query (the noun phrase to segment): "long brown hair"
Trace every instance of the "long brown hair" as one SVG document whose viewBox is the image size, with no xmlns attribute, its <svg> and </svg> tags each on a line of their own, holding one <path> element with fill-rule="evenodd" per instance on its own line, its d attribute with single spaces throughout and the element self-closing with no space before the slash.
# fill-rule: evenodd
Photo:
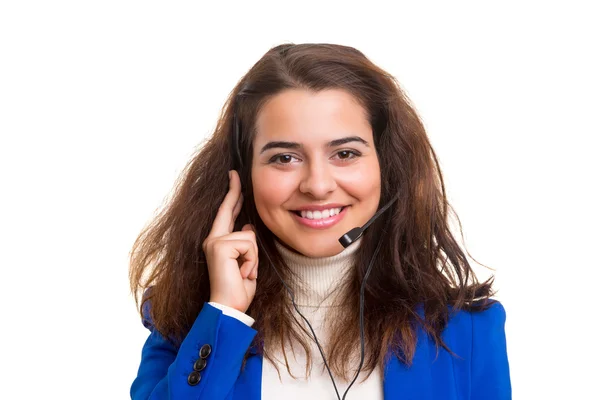
<svg viewBox="0 0 600 400">
<path fill-rule="evenodd" d="M 228 189 L 228 172 L 232 167 L 231 144 L 234 110 L 241 128 L 238 145 L 245 165 L 251 165 L 255 122 L 262 105 L 270 98 L 286 89 L 322 90 L 342 89 L 352 94 L 366 110 L 370 120 L 381 168 L 381 205 L 399 195 L 394 206 L 365 232 L 353 271 L 342 283 L 343 307 L 328 342 L 328 358 L 332 371 L 338 376 L 348 377 L 352 368 L 349 355 L 359 347 L 359 290 L 369 260 L 378 242 L 384 241 L 366 285 L 364 313 L 366 348 L 364 369 L 370 373 L 377 365 L 384 366 L 388 349 L 409 366 L 412 361 L 416 345 L 416 328 L 422 327 L 436 344 L 449 350 L 440 337 L 452 312 L 456 310 L 480 311 L 491 306 L 493 278 L 479 284 L 465 254 L 451 232 L 450 217 L 455 216 L 462 234 L 459 218 L 447 201 L 444 184 L 438 161 L 420 118 L 394 77 L 375 65 L 361 52 L 351 47 L 329 44 L 283 44 L 270 49 L 244 76 L 229 95 L 214 132 L 185 167 L 172 196 L 158 215 L 137 237 L 131 253 L 130 284 L 141 313 L 145 301 L 151 301 L 151 315 L 156 330 L 177 344 L 184 338 L 210 294 L 207 266 L 201 245 L 209 232 L 218 209 Z M 242 168 L 241 175 L 245 201 L 236 226 L 252 220 L 263 245 L 259 250 L 260 274 L 255 297 L 247 313 L 257 321 L 253 326 L 258 332 L 254 343 L 267 359 L 274 361 L 264 343 L 273 343 L 283 349 L 286 342 L 298 341 L 307 353 L 307 374 L 310 361 L 309 345 L 289 300 L 289 296 L 265 257 L 267 252 L 285 281 L 294 277 L 276 250 L 273 235 L 260 221 L 253 201 L 250 168 Z M 140 295 L 149 287 L 153 288 L 140 300 Z"/>
</svg>

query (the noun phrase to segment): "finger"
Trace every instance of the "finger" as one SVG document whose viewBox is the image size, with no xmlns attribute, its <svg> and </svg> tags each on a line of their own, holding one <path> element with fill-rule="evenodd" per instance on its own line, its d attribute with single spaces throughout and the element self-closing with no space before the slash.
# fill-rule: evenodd
<svg viewBox="0 0 600 400">
<path fill-rule="evenodd" d="M 234 208 L 231 222 L 229 228 L 229 232 L 233 232 L 235 224 L 235 221 L 239 215 L 241 211 L 244 199 L 242 194 L 241 193 L 236 204 Z"/>
<path fill-rule="evenodd" d="M 234 209 L 241 195 L 241 184 L 237 172 L 233 170 L 230 171 L 231 175 L 229 182 L 229 190 L 220 206 L 209 234 L 210 237 L 219 237 L 231 233 L 230 226 L 232 226 L 232 221 L 234 221 L 233 214 Z"/>
<path fill-rule="evenodd" d="M 250 279 L 250 276 L 256 267 L 258 259 L 257 257 L 256 248 L 251 241 L 242 241 L 246 243 L 242 244 L 249 246 L 245 248 L 245 252 L 241 254 L 239 258 L 242 262 L 240 266 L 240 273 L 243 279 Z"/>
<path fill-rule="evenodd" d="M 247 260 L 241 265 L 240 269 L 240 273 L 243 279 L 254 279 L 252 275 L 253 274 L 254 264 L 254 260 Z"/>
<path fill-rule="evenodd" d="M 257 275 L 258 261 L 258 248 L 256 239 L 256 235 L 254 226 L 250 224 L 245 224 L 242 228 L 242 232 L 253 232 L 253 233 L 251 237 L 254 244 L 257 257 L 256 263 L 250 274 L 251 277 L 254 277 L 251 279 L 256 279 Z"/>
<path fill-rule="evenodd" d="M 246 224 L 242 227 L 242 231 L 254 231 L 254 226 L 251 224 Z"/>
<path fill-rule="evenodd" d="M 247 293 L 253 293 L 253 295 L 256 291 L 256 287 L 257 283 L 256 280 L 253 280 L 247 279 L 243 281 L 243 284 Z"/>
<path fill-rule="evenodd" d="M 243 240 L 253 242 L 251 243 L 256 244 L 255 238 L 255 234 L 253 232 L 249 231 L 237 231 L 221 237 L 217 240 L 222 241 L 232 241 Z"/>
<path fill-rule="evenodd" d="M 218 239 L 212 245 L 212 249 L 215 254 L 219 254 L 226 259 L 222 260 L 224 261 L 228 259 L 234 261 L 237 268 L 244 279 L 247 278 L 257 261 L 257 254 L 255 244 L 250 240 L 224 240 Z M 214 271 L 214 264 L 209 264 L 209 275 Z M 223 265 L 223 262 L 218 264 Z"/>
<path fill-rule="evenodd" d="M 258 262 L 258 258 L 257 256 L 257 261 L 254 267 L 250 273 L 249 275 L 249 279 L 253 279 L 253 280 L 257 279 L 258 267 L 259 263 Z M 251 231 L 255 232 L 255 229 L 253 225 L 249 224 L 245 224 L 242 228 L 242 231 Z M 256 249 L 257 255 L 258 253 L 258 248 L 256 245 Z M 256 240 L 254 240 L 255 244 L 256 244 Z"/>
</svg>

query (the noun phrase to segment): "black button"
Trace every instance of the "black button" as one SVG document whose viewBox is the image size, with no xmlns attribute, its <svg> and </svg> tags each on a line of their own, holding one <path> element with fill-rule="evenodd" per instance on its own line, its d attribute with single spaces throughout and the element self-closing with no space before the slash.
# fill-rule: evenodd
<svg viewBox="0 0 600 400">
<path fill-rule="evenodd" d="M 206 344 L 202 346 L 199 352 L 199 356 L 204 359 L 206 359 L 209 355 L 211 352 L 211 346 L 208 344 Z"/>
<path fill-rule="evenodd" d="M 193 386 L 197 385 L 200 381 L 201 377 L 199 372 L 197 371 L 192 371 L 188 376 L 188 384 L 192 386 Z"/>
<path fill-rule="evenodd" d="M 206 367 L 207 363 L 206 359 L 203 359 L 201 358 L 197 360 L 196 361 L 194 364 L 194 370 L 199 371 L 201 371 Z"/>
</svg>

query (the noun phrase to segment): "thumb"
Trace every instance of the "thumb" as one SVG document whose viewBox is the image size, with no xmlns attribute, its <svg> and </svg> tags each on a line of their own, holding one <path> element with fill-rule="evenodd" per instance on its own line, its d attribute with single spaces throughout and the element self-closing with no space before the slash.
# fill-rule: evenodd
<svg viewBox="0 0 600 400">
<path fill-rule="evenodd" d="M 257 278 L 258 261 L 255 266 L 248 276 L 248 278 L 252 280 L 256 280 Z M 246 224 L 242 227 L 242 231 L 254 231 L 256 234 L 256 230 L 252 224 Z M 258 256 L 258 247 L 256 250 Z"/>
</svg>

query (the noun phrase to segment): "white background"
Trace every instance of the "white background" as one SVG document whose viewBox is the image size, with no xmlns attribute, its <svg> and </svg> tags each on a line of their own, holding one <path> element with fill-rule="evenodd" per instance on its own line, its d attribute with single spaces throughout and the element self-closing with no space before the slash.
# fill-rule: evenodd
<svg viewBox="0 0 600 400">
<path fill-rule="evenodd" d="M 506 326 L 514 399 L 598 399 L 598 318 L 597 289 L 599 204 L 598 187 L 599 83 L 599 14 L 592 2 L 447 2 L 396 3 L 307 1 L 290 3 L 215 4 L 118 0 L 114 1 L 3 1 L 0 6 L 0 209 L 1 398 L 126 399 L 140 360 L 140 350 L 148 333 L 142 326 L 128 288 L 128 253 L 137 234 L 159 208 L 194 149 L 213 130 L 222 103 L 237 81 L 270 47 L 285 42 L 328 42 L 354 46 L 398 78 L 423 118 L 442 165 L 449 196 L 463 223 L 467 248 L 474 258 L 496 269 L 498 296 L 508 310 Z"/>
</svg>

